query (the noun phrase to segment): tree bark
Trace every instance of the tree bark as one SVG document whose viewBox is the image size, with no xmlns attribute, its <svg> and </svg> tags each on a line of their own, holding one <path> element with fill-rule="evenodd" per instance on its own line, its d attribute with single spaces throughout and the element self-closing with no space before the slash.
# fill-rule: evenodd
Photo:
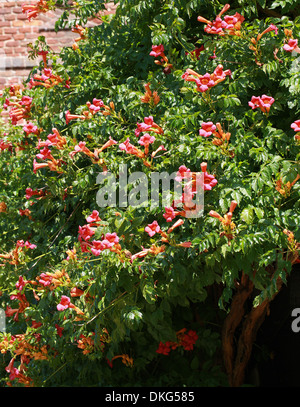
<svg viewBox="0 0 300 407">
<path fill-rule="evenodd" d="M 264 300 L 261 304 L 251 309 L 244 322 L 242 327 L 242 331 L 239 338 L 238 343 L 231 384 L 234 387 L 238 387 L 242 385 L 244 381 L 245 371 L 252 353 L 253 344 L 256 339 L 257 333 L 260 327 L 264 321 L 266 316 L 269 311 L 269 307 L 271 302 L 275 297 L 279 293 L 282 286 L 282 280 L 279 278 L 277 281 L 277 290 L 275 294 L 269 299 Z"/>
<path fill-rule="evenodd" d="M 234 351 L 234 338 L 235 332 L 237 328 L 241 322 L 245 312 L 244 308 L 244 304 L 252 292 L 253 288 L 253 284 L 250 280 L 248 276 L 243 273 L 242 275 L 241 282 L 238 287 L 237 291 L 233 298 L 230 311 L 224 322 L 222 333 L 222 337 L 223 359 L 225 368 L 228 378 L 230 387 L 233 385 L 233 378 L 234 356 L 235 352 Z"/>
<path fill-rule="evenodd" d="M 265 318 L 269 310 L 270 303 L 275 297 L 281 289 L 282 283 L 281 279 L 277 279 L 277 292 L 269 299 L 264 300 L 261 304 L 251 309 L 245 317 L 245 303 L 253 291 L 254 285 L 247 275 L 243 274 L 236 293 L 233 298 L 230 311 L 225 320 L 222 332 L 222 338 L 223 360 L 228 379 L 229 386 L 234 387 L 238 387 L 242 385 L 244 381 L 246 368 L 250 359 L 254 342 L 256 339 L 257 333 Z M 236 330 L 241 324 L 241 332 L 237 340 L 235 338 Z"/>
<path fill-rule="evenodd" d="M 232 376 L 231 385 L 234 387 L 238 387 L 242 385 L 244 381 L 245 373 L 246 368 L 248 363 L 251 356 L 253 344 L 256 338 L 257 332 L 264 320 L 269 307 L 269 302 L 270 301 L 266 300 L 258 306 L 252 309 L 245 319 L 240 337 L 239 337 L 235 361 Z"/>
</svg>

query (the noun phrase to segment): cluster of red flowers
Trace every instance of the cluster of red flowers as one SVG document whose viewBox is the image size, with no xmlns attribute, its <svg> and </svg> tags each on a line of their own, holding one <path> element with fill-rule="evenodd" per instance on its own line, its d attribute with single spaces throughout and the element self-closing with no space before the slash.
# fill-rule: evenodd
<svg viewBox="0 0 300 407">
<path fill-rule="evenodd" d="M 105 116 L 111 115 L 115 110 L 115 107 L 113 101 L 111 101 L 110 100 L 109 105 L 105 105 L 102 99 L 98 99 L 94 98 L 92 104 L 91 102 L 87 102 L 86 104 L 88 108 L 90 113 L 93 115 L 99 111 Z"/>
<path fill-rule="evenodd" d="M 149 147 L 156 139 L 155 137 L 150 135 L 149 132 L 153 132 L 153 133 L 161 135 L 164 133 L 162 128 L 157 124 L 153 121 L 153 116 L 149 116 L 144 118 L 144 122 L 137 123 L 137 127 L 134 134 L 138 137 L 141 133 L 145 133 L 139 139 L 138 143 L 143 146 L 145 150 L 143 151 L 136 147 L 130 143 L 130 139 L 128 138 L 123 142 L 119 146 L 119 148 L 129 154 L 135 155 L 137 157 L 143 159 L 143 164 L 148 167 L 151 167 L 151 163 L 153 158 L 155 157 L 158 152 L 163 150 L 166 151 L 165 146 L 161 145 L 154 151 L 151 154 L 151 162 L 147 161 L 146 158 L 149 153 Z"/>
<path fill-rule="evenodd" d="M 165 207 L 165 211 L 163 215 L 167 222 L 171 222 L 177 216 L 188 217 L 191 210 L 197 211 L 202 209 L 193 201 L 195 194 L 199 193 L 199 188 L 205 191 L 210 190 L 218 183 L 214 175 L 207 173 L 207 162 L 200 163 L 202 173 L 193 172 L 184 165 L 180 166 L 175 178 L 175 180 L 179 182 L 185 179 L 189 180 L 184 186 L 183 192 L 180 199 L 174 200 L 171 207 Z M 154 221 L 145 227 L 145 231 L 152 237 L 157 233 L 161 235 L 161 241 L 165 243 L 169 243 L 169 234 L 173 232 L 178 227 L 182 226 L 184 223 L 184 219 L 178 219 L 166 232 L 162 231 L 157 221 Z M 188 248 L 191 247 L 191 242 L 187 241 L 179 244 L 177 246 Z M 149 252 L 149 248 L 138 253 L 139 257 L 146 256 Z M 176 210 L 177 206 L 182 206 L 182 210 Z"/>
<path fill-rule="evenodd" d="M 59 286 L 70 285 L 71 281 L 68 274 L 63 270 L 57 270 L 54 272 L 48 272 L 42 273 L 37 277 L 36 278 L 37 281 L 28 281 L 29 284 L 35 285 L 37 290 L 43 290 L 46 288 L 50 290 L 50 291 L 54 290 Z"/>
<path fill-rule="evenodd" d="M 33 171 L 35 174 L 37 170 L 43 168 L 48 168 L 52 171 L 54 171 L 60 173 L 62 172 L 62 169 L 60 168 L 62 163 L 62 159 L 58 159 L 58 160 L 53 157 L 50 150 L 46 147 L 37 155 L 37 158 L 45 160 L 48 160 L 45 162 L 40 163 L 35 160 L 34 158 L 33 165 Z"/>
<path fill-rule="evenodd" d="M 187 331 L 187 330 L 188 329 L 184 328 L 182 329 L 176 333 L 177 338 L 177 342 L 170 341 L 164 342 L 166 343 L 161 342 L 160 341 L 159 346 L 156 351 L 157 353 L 165 355 L 169 355 L 170 351 L 175 349 L 179 347 L 183 347 L 185 351 L 186 350 L 189 350 L 187 351 L 193 350 L 195 344 L 198 339 L 198 336 L 196 332 L 192 330 Z"/>
<path fill-rule="evenodd" d="M 266 95 L 262 95 L 261 97 L 252 96 L 251 101 L 248 102 L 249 106 L 253 109 L 259 108 L 262 112 L 266 113 L 267 111 L 267 114 L 270 110 L 271 105 L 274 103 L 274 98 L 271 97 Z"/>
<path fill-rule="evenodd" d="M 75 39 L 73 44 L 72 47 L 75 50 L 79 48 L 78 43 L 80 41 L 86 39 L 87 31 L 87 29 L 83 27 L 78 24 L 74 24 L 76 25 L 72 28 L 72 32 L 78 33 L 79 35 L 79 37 Z"/>
<path fill-rule="evenodd" d="M 0 204 L 0 213 L 3 212 L 1 213 L 6 213 L 7 211 L 7 204 L 3 201 L 1 201 Z"/>
<path fill-rule="evenodd" d="M 26 134 L 26 135 L 33 134 L 37 134 L 35 135 L 39 134 L 39 130 L 37 126 L 31 122 L 27 122 L 23 127 L 23 129 Z"/>
<path fill-rule="evenodd" d="M 159 60 L 154 60 L 155 64 L 162 66 L 164 68 L 163 72 L 166 74 L 168 74 L 170 73 L 172 68 L 173 68 L 172 64 L 170 64 L 164 52 L 164 47 L 161 43 L 160 45 L 152 45 L 152 50 L 149 55 L 152 56 L 157 57 L 161 57 L 161 59 Z"/>
<path fill-rule="evenodd" d="M 43 141 L 39 139 L 38 142 L 37 148 L 39 149 L 47 147 L 54 147 L 58 149 L 62 149 L 67 143 L 67 142 L 66 138 L 61 136 L 59 132 L 56 128 L 52 128 L 52 133 L 47 136 L 47 140 L 45 141 Z"/>
<path fill-rule="evenodd" d="M 37 86 L 41 86 L 48 89 L 49 88 L 53 87 L 65 81 L 59 75 L 53 74 L 52 69 L 47 66 L 47 57 L 48 51 L 44 50 L 42 50 L 37 53 L 42 56 L 44 66 L 41 74 L 34 74 L 32 78 L 30 80 L 28 86 L 29 90 Z M 70 79 L 66 80 L 64 85 L 66 88 L 70 88 Z"/>
<path fill-rule="evenodd" d="M 119 145 L 119 148 L 124 151 L 128 154 L 130 154 L 134 155 L 139 158 L 145 158 L 145 153 L 130 143 L 130 139 L 128 137 L 124 142 Z M 148 145 L 154 141 L 155 139 L 153 136 L 152 141 L 149 136 Z"/>
<path fill-rule="evenodd" d="M 296 39 L 292 39 L 292 38 L 288 40 L 288 43 L 283 46 L 283 49 L 288 52 L 295 52 L 300 53 L 300 49 L 298 45 L 298 40 Z"/>
<path fill-rule="evenodd" d="M 42 74 L 34 74 L 32 78 L 30 80 L 28 86 L 29 89 L 32 89 L 33 87 L 40 86 L 47 88 L 47 89 L 57 85 L 63 82 L 63 80 L 60 76 L 53 73 L 51 68 L 44 67 Z M 65 88 L 70 88 L 70 81 L 69 80 L 65 81 Z"/>
<path fill-rule="evenodd" d="M 119 238 L 115 232 L 111 233 L 107 233 L 102 236 L 101 240 L 91 240 L 92 236 L 95 234 L 97 227 L 101 226 L 100 222 L 101 222 L 98 211 L 94 210 L 91 215 L 86 218 L 87 224 L 83 226 L 79 226 L 79 239 L 81 247 L 82 252 L 90 252 L 96 256 L 100 255 L 102 251 L 107 249 L 113 252 L 120 253 L 121 247 L 119 243 Z"/>
<path fill-rule="evenodd" d="M 240 36 L 241 25 L 245 19 L 243 16 L 236 12 L 233 16 L 227 15 L 222 20 L 221 16 L 230 8 L 230 4 L 226 4 L 222 9 L 220 13 L 216 16 L 215 20 L 211 21 L 207 20 L 207 19 L 200 16 L 197 18 L 199 22 L 202 22 L 207 24 L 204 29 L 205 32 L 209 34 L 216 34 L 222 36 L 227 35 L 225 34 Z"/>
<path fill-rule="evenodd" d="M 105 105 L 102 99 L 100 99 L 94 98 L 92 102 L 87 101 L 89 102 L 86 103 L 88 110 L 86 110 L 82 111 L 82 114 L 71 114 L 69 110 L 68 109 L 65 113 L 66 122 L 67 126 L 71 120 L 77 120 L 75 119 L 85 120 L 89 119 L 93 116 L 98 112 L 100 112 L 105 116 L 111 115 L 115 113 L 115 107 L 113 101 L 109 102 L 109 105 Z"/>
<path fill-rule="evenodd" d="M 173 202 L 173 207 L 175 207 L 179 204 L 183 204 L 185 205 L 184 209 L 188 210 L 193 207 L 192 200 L 194 196 L 197 192 L 199 187 L 200 188 L 205 191 L 209 191 L 216 186 L 218 182 L 216 178 L 212 174 L 208 174 L 207 169 L 207 163 L 203 161 L 200 165 L 201 171 L 202 173 L 193 172 L 188 168 L 184 165 L 180 166 L 176 176 L 175 180 L 180 182 L 185 179 L 190 180 L 184 187 L 184 191 L 181 198 Z"/>
<path fill-rule="evenodd" d="M 83 354 L 87 354 L 92 353 L 95 349 L 95 332 L 92 332 L 87 335 L 81 334 L 78 339 L 76 337 L 75 339 L 77 342 L 77 347 L 83 351 Z M 100 350 L 103 351 L 105 346 L 105 343 L 109 343 L 111 340 L 111 338 L 106 328 L 102 328 L 102 334 L 98 334 L 98 343 L 100 346 Z M 109 363 L 110 367 L 112 367 L 112 363 Z"/>
<path fill-rule="evenodd" d="M 144 85 L 146 91 L 144 95 L 142 96 L 141 101 L 144 103 L 149 103 L 150 107 L 154 107 L 155 106 L 159 103 L 160 99 L 160 98 L 157 91 L 153 91 L 153 93 L 150 88 L 150 83 L 148 83 Z"/>
<path fill-rule="evenodd" d="M 275 182 L 275 189 L 285 198 L 290 196 L 291 190 L 294 185 L 300 178 L 300 174 L 297 174 L 296 178 L 291 182 L 289 180 L 288 182 L 284 184 L 281 178 Z"/>
<path fill-rule="evenodd" d="M 34 196 L 36 196 L 40 197 L 37 199 L 39 199 L 45 196 L 48 192 L 43 190 L 44 189 L 36 190 L 32 190 L 32 188 L 28 187 L 25 191 L 26 193 L 25 198 L 28 200 L 32 198 Z"/>
<path fill-rule="evenodd" d="M 80 335 L 78 340 L 77 341 L 78 344 L 77 347 L 82 350 L 85 355 L 93 352 L 94 350 L 95 345 L 93 336 L 95 335 L 94 331 L 91 335 L 92 336 L 87 336 L 82 334 Z M 101 343 L 104 347 L 104 345 L 101 341 Z"/>
<path fill-rule="evenodd" d="M 18 265 L 19 264 L 20 256 L 22 252 L 28 249 L 35 249 L 36 245 L 33 244 L 28 241 L 24 242 L 23 240 L 18 240 L 15 246 L 15 248 L 8 253 L 4 253 L 0 254 L 0 258 L 4 261 L 6 261 L 10 264 L 14 265 Z M 1 267 L 4 264 L 0 264 Z"/>
<path fill-rule="evenodd" d="M 36 158 L 47 162 L 38 163 L 34 158 L 33 164 L 33 168 L 34 174 L 39 169 L 48 167 L 51 171 L 55 171 L 61 173 L 62 171 L 61 166 L 64 161 L 60 157 L 59 159 L 55 159 L 49 147 L 54 147 L 60 150 L 64 148 L 67 143 L 66 138 L 61 136 L 59 132 L 56 128 L 51 129 L 54 132 L 47 136 L 47 140 L 43 141 L 40 138 L 38 141 L 37 147 L 40 151 L 36 156 Z"/>
<path fill-rule="evenodd" d="M 218 182 L 214 175 L 207 172 L 207 163 L 205 162 L 200 163 L 201 173 L 191 171 L 191 170 L 184 165 L 180 166 L 176 176 L 175 180 L 178 181 L 186 180 L 181 197 L 173 202 L 172 208 L 174 209 L 178 207 L 178 206 L 182 206 L 182 211 L 177 214 L 182 215 L 180 216 L 188 217 L 189 212 L 193 210 L 198 210 L 202 208 L 197 209 L 197 205 L 193 200 L 197 194 L 199 195 L 200 191 L 209 191 L 216 186 Z M 175 214 L 172 210 L 164 216 L 168 222 Z"/>
<path fill-rule="evenodd" d="M 117 142 L 110 137 L 109 136 L 109 140 L 100 148 L 94 149 L 94 153 L 88 148 L 86 146 L 86 142 L 82 141 L 75 145 L 74 150 L 69 153 L 69 156 L 72 158 L 78 153 L 80 152 L 86 155 L 91 159 L 94 164 L 97 164 L 102 166 L 102 171 L 105 172 L 107 171 L 107 168 L 105 164 L 105 160 L 104 159 L 99 157 L 100 153 L 104 151 L 107 148 L 115 144 L 117 144 Z"/>
<path fill-rule="evenodd" d="M 0 139 L 0 150 L 4 151 L 5 150 L 9 150 L 11 152 L 13 147 L 12 143 L 8 141 L 4 138 L 5 139 Z M 8 136 L 7 135 L 7 133 L 3 133 L 4 137 Z"/>
<path fill-rule="evenodd" d="M 47 1 L 45 0 L 38 0 L 37 4 L 24 4 L 22 7 L 22 12 L 27 14 L 28 21 L 29 21 L 33 18 L 35 18 L 39 15 L 38 14 L 47 12 L 49 10 L 49 6 Z"/>
<path fill-rule="evenodd" d="M 29 218 L 27 219 L 33 220 L 32 216 L 31 215 L 31 211 L 27 208 L 25 209 L 19 209 L 19 212 L 20 216 L 26 216 Z"/>
<path fill-rule="evenodd" d="M 13 308 L 7 305 L 7 307 L 5 311 L 5 313 L 7 317 L 12 317 L 14 314 L 14 320 L 17 321 L 19 320 L 19 314 L 22 314 L 29 305 L 30 305 L 24 293 L 18 293 L 10 296 L 10 300 L 17 300 L 18 302 L 18 308 Z"/>
<path fill-rule="evenodd" d="M 228 149 L 229 142 L 231 135 L 231 133 L 227 132 L 225 132 L 222 128 L 221 124 L 219 122 L 215 124 L 214 123 L 210 121 L 211 122 L 203 122 L 199 131 L 199 135 L 203 137 L 208 137 L 212 135 L 213 135 L 213 138 L 212 143 L 217 146 L 219 146 L 222 150 L 222 152 L 232 157 L 234 156 L 234 152 L 233 151 Z"/>
<path fill-rule="evenodd" d="M 202 92 L 202 93 L 207 91 L 211 88 L 215 86 L 226 79 L 226 76 L 231 76 L 231 71 L 227 70 L 223 71 L 223 67 L 220 63 L 217 67 L 212 74 L 208 73 L 201 75 L 193 70 L 188 68 L 182 76 L 183 79 L 187 81 L 192 81 L 196 83 L 197 87 L 197 91 Z"/>
<path fill-rule="evenodd" d="M 223 231 L 220 234 L 220 236 L 226 236 L 230 245 L 230 240 L 234 239 L 233 238 L 233 232 L 235 228 L 235 224 L 232 221 L 232 215 L 237 205 L 237 203 L 234 199 L 231 203 L 229 211 L 222 217 L 220 214 L 215 211 L 211 210 L 209 213 L 209 215 L 218 219 L 221 223 L 223 227 Z"/>
<path fill-rule="evenodd" d="M 137 125 L 137 129 L 135 130 L 135 134 L 137 137 L 143 132 L 154 132 L 154 133 L 162 135 L 164 132 L 162 128 L 156 123 L 154 121 L 153 116 L 148 116 L 150 117 L 145 117 L 143 122 L 139 123 L 138 121 Z"/>
<path fill-rule="evenodd" d="M 78 307 L 73 304 L 68 296 L 62 294 L 60 302 L 57 306 L 57 310 L 59 311 L 63 311 L 67 309 L 74 309 L 78 315 L 84 315 L 83 311 L 81 311 Z"/>
<path fill-rule="evenodd" d="M 9 112 L 9 116 L 11 120 L 13 125 L 16 125 L 19 121 L 27 118 L 30 117 L 30 113 L 32 102 L 32 98 L 24 95 L 20 98 L 19 99 L 15 97 L 14 96 L 14 100 L 9 100 L 7 97 L 4 104 L 3 103 L 3 108 L 6 109 L 11 106 L 11 108 Z"/>
<path fill-rule="evenodd" d="M 9 381 L 6 385 L 11 386 L 13 380 L 17 380 L 17 382 L 26 386 L 34 386 L 32 379 L 26 375 L 27 366 L 31 360 L 44 360 L 48 359 L 48 345 L 40 345 L 41 336 L 39 333 L 33 331 L 22 334 L 10 335 L 4 336 L 2 341 L 0 343 L 0 353 L 5 354 L 9 352 L 14 355 L 5 369 L 9 374 Z M 32 328 L 35 329 L 43 324 L 40 322 L 32 321 Z M 20 363 L 18 367 L 15 366 L 16 360 L 19 355 L 20 357 Z"/>
</svg>

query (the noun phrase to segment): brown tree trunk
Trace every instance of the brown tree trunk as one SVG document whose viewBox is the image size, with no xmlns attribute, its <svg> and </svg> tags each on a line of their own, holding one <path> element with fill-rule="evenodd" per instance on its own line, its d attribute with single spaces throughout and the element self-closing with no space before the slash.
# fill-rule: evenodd
<svg viewBox="0 0 300 407">
<path fill-rule="evenodd" d="M 238 343 L 236 355 L 232 377 L 232 386 L 237 387 L 242 385 L 244 381 L 245 371 L 248 363 L 251 356 L 253 344 L 256 338 L 257 332 L 264 320 L 268 310 L 270 301 L 266 300 L 265 301 L 250 311 L 245 320 L 243 325 L 241 334 L 239 338 Z"/>
<path fill-rule="evenodd" d="M 233 298 L 230 311 L 225 320 L 222 333 L 222 337 L 223 357 L 224 363 L 230 387 L 239 387 L 244 383 L 245 371 L 252 353 L 252 348 L 258 331 L 266 316 L 269 309 L 269 304 L 278 293 L 282 285 L 281 278 L 277 282 L 277 291 L 271 299 L 267 299 L 257 306 L 251 309 L 249 313 L 245 317 L 238 340 L 236 339 L 237 344 L 235 347 L 235 331 L 241 323 L 245 313 L 244 304 L 252 292 L 254 286 L 247 276 L 243 275 L 237 291 Z"/>
<path fill-rule="evenodd" d="M 253 289 L 253 283 L 250 281 L 248 276 L 243 273 L 241 280 L 241 282 L 238 286 L 237 291 L 233 298 L 230 311 L 224 322 L 222 333 L 222 339 L 223 359 L 225 368 L 228 378 L 230 387 L 233 385 L 232 378 L 233 380 L 234 354 L 234 340 L 235 332 L 237 328 L 241 322 L 245 312 L 244 305 L 246 301 L 250 295 Z"/>
<path fill-rule="evenodd" d="M 269 309 L 270 302 L 272 301 L 279 292 L 282 286 L 282 280 L 279 278 L 277 281 L 277 290 L 275 294 L 269 299 L 264 300 L 261 304 L 251 309 L 244 322 L 242 327 L 242 331 L 239 338 L 232 379 L 232 386 L 237 387 L 242 385 L 244 381 L 245 371 L 248 363 L 251 356 L 253 344 L 256 339 L 257 332 L 264 321 Z"/>
</svg>

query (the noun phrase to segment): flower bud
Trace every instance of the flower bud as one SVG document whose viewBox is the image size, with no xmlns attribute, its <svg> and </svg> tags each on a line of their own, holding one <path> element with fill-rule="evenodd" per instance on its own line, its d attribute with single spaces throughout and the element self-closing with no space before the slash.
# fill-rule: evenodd
<svg viewBox="0 0 300 407">
<path fill-rule="evenodd" d="M 232 202 L 231 200 L 231 203 L 229 211 L 230 212 L 232 213 L 235 209 L 237 205 L 237 203 L 234 199 Z"/>
<path fill-rule="evenodd" d="M 202 172 L 206 172 L 207 168 L 207 163 L 206 162 L 202 162 L 200 165 Z"/>
</svg>

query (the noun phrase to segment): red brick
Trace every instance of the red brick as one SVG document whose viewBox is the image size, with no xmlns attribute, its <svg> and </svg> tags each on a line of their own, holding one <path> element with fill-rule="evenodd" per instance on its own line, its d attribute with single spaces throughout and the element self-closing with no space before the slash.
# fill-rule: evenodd
<svg viewBox="0 0 300 407">
<path fill-rule="evenodd" d="M 10 8 L 12 8 L 17 5 L 15 4 L 17 3 L 15 0 L 14 4 L 15 3 L 14 5 L 12 1 L 6 1 L 3 5 L 2 3 L 2 7 L 5 6 L 3 7 Z"/>
<path fill-rule="evenodd" d="M 32 31 L 31 27 L 25 26 L 27 27 L 22 27 L 18 28 L 19 33 L 32 33 Z"/>
<path fill-rule="evenodd" d="M 24 40 L 25 38 L 25 34 L 21 33 L 17 34 L 14 35 L 14 40 Z"/>
<path fill-rule="evenodd" d="M 11 14 L 12 12 L 12 7 L 4 7 L 6 8 L 1 7 L 0 10 L 0 14 Z"/>
<path fill-rule="evenodd" d="M 14 54 L 24 55 L 25 46 L 24 44 L 24 47 L 21 47 L 21 46 L 13 48 Z"/>
<path fill-rule="evenodd" d="M 10 14 L 5 17 L 7 21 L 12 21 L 16 19 L 16 15 L 14 14 Z"/>
<path fill-rule="evenodd" d="M 20 42 L 12 40 L 10 41 L 6 41 L 5 46 L 6 47 L 16 47 L 20 44 L 18 43 Z"/>
<path fill-rule="evenodd" d="M 15 34 L 16 33 L 16 29 L 14 28 L 5 28 L 4 31 L 5 34 Z"/>
<path fill-rule="evenodd" d="M 14 7 L 12 10 L 12 12 L 18 14 L 22 13 L 22 7 Z"/>
<path fill-rule="evenodd" d="M 11 38 L 11 36 L 9 35 L 0 35 L 0 41 L 4 41 L 12 39 Z"/>
<path fill-rule="evenodd" d="M 53 44 L 57 44 L 58 43 L 57 39 L 53 38 L 47 38 L 47 40 L 46 40 L 49 45 Z"/>
<path fill-rule="evenodd" d="M 27 20 L 28 21 L 26 14 L 22 14 L 24 13 L 20 14 L 19 14 L 17 18 L 20 20 Z"/>
<path fill-rule="evenodd" d="M 10 78 L 12 75 L 14 71 L 8 70 L 3 70 L 1 73 L 1 77 L 3 77 Z"/>
<path fill-rule="evenodd" d="M 11 25 L 14 27 L 22 27 L 24 26 L 24 22 L 23 22 L 19 20 L 15 20 L 14 22 L 13 20 Z"/>
<path fill-rule="evenodd" d="M 24 76 L 28 76 L 31 70 L 29 69 L 18 69 L 18 71 L 17 71 L 19 76 L 23 77 Z"/>
<path fill-rule="evenodd" d="M 3 47 L 4 52 L 6 55 L 11 54 L 9 55 L 13 54 L 13 49 L 11 48 L 7 48 Z"/>
<path fill-rule="evenodd" d="M 43 25 L 43 22 L 41 20 L 35 19 L 36 20 L 31 20 L 30 23 L 27 23 L 31 26 L 39 26 Z"/>
<path fill-rule="evenodd" d="M 37 39 L 37 34 L 35 33 L 28 33 L 26 36 L 27 39 Z"/>
</svg>

